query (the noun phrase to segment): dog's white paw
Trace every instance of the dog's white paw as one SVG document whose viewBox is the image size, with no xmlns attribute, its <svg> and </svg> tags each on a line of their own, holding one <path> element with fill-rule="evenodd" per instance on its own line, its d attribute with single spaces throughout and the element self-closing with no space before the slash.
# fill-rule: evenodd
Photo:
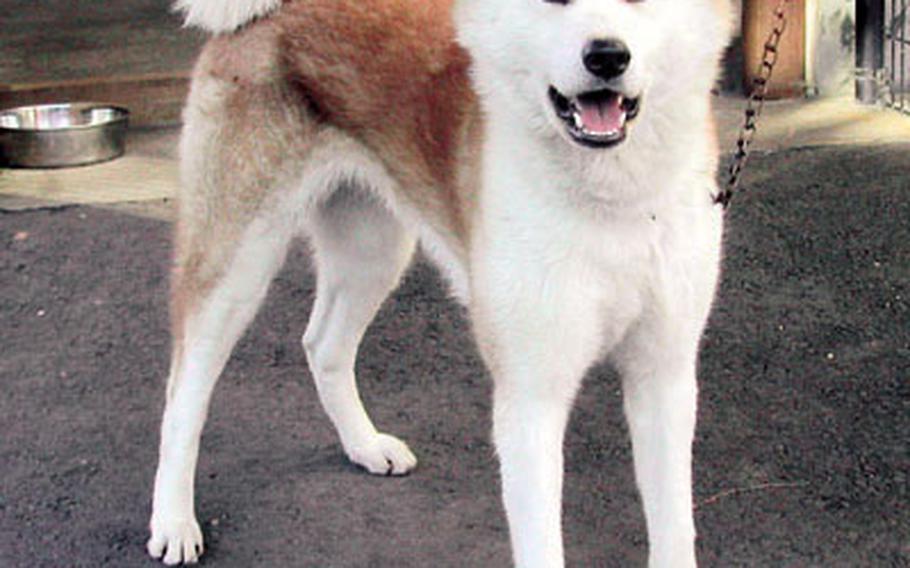
<svg viewBox="0 0 910 568">
<path fill-rule="evenodd" d="M 398 438 L 387 434 L 378 433 L 368 441 L 346 447 L 346 453 L 352 462 L 363 467 L 369 472 L 376 475 L 405 475 L 416 467 L 417 459 L 406 444 Z"/>
<path fill-rule="evenodd" d="M 166 565 L 189 564 L 195 564 L 203 551 L 203 540 L 200 528 L 195 519 L 178 519 L 170 521 L 160 521 L 153 517 L 150 524 L 151 536 L 147 544 L 148 553 L 154 558 L 161 559 Z"/>
</svg>

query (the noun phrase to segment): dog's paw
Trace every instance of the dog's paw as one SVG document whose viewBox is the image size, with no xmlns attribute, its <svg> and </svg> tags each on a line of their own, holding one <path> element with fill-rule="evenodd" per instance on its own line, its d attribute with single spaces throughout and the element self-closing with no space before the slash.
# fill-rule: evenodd
<svg viewBox="0 0 910 568">
<path fill-rule="evenodd" d="M 404 442 L 397 438 L 387 434 L 379 433 L 367 442 L 346 448 L 346 453 L 352 462 L 363 467 L 372 474 L 388 476 L 393 475 L 398 476 L 407 474 L 417 466 L 417 460 L 415 456 Z"/>
<path fill-rule="evenodd" d="M 162 560 L 166 565 L 189 564 L 195 564 L 203 551 L 203 540 L 200 528 L 195 519 L 180 519 L 172 521 L 160 521 L 153 518 L 150 524 L 151 536 L 147 544 L 148 553 L 154 558 Z"/>
</svg>

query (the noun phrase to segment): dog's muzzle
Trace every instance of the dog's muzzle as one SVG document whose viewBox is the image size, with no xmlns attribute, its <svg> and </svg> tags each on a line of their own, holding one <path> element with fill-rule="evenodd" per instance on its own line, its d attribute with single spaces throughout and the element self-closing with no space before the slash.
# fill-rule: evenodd
<svg viewBox="0 0 910 568">
<path fill-rule="evenodd" d="M 640 108 L 640 97 L 629 97 L 610 89 L 601 89 L 583 93 L 570 97 L 562 94 L 552 85 L 549 89 L 549 96 L 557 116 L 565 123 L 568 135 L 576 142 L 582 145 L 594 148 L 606 148 L 620 143 L 626 139 L 627 124 L 637 116 Z"/>
</svg>

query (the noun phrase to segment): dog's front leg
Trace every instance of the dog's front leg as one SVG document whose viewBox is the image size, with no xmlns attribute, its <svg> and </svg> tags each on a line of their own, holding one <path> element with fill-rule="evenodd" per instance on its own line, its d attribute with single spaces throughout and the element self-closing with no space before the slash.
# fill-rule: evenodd
<svg viewBox="0 0 910 568">
<path fill-rule="evenodd" d="M 561 505 L 563 466 L 563 437 L 573 400 L 585 371 L 596 355 L 597 334 L 596 311 L 583 299 L 590 296 L 567 277 L 563 266 L 550 266 L 546 274 L 527 266 L 513 272 L 500 262 L 490 271 L 497 276 L 488 279 L 480 278 L 481 286 L 475 286 L 473 313 L 479 344 L 494 377 L 493 436 L 500 461 L 503 498 L 508 520 L 515 563 L 522 568 L 563 566 L 563 548 L 561 530 Z"/>
<path fill-rule="evenodd" d="M 617 364 L 623 376 L 624 406 L 632 442 L 635 472 L 644 507 L 649 539 L 649 563 L 650 568 L 695 567 L 696 563 L 692 494 L 692 471 L 691 448 L 695 430 L 697 393 L 696 374 L 697 349 L 703 318 L 701 314 L 684 318 L 648 317 L 630 333 L 619 350 Z"/>
<path fill-rule="evenodd" d="M 513 552 L 516 566 L 550 568 L 563 566 L 563 554 L 561 528 L 561 506 L 563 463 L 562 448 L 564 431 L 570 408 L 568 389 L 553 389 L 553 397 L 544 393 L 549 389 L 545 382 L 561 380 L 554 376 L 548 377 L 534 374 L 515 375 L 503 371 L 496 379 L 494 402 L 494 439 L 501 465 L 503 499 L 509 523 Z"/>
<path fill-rule="evenodd" d="M 696 563 L 694 547 L 695 533 L 692 508 L 691 448 L 695 425 L 697 392 L 694 361 L 648 372 L 631 372 L 626 374 L 624 384 L 624 403 L 632 441 L 636 477 L 643 501 L 649 536 L 649 564 L 650 568 L 675 567 L 694 567 Z"/>
</svg>

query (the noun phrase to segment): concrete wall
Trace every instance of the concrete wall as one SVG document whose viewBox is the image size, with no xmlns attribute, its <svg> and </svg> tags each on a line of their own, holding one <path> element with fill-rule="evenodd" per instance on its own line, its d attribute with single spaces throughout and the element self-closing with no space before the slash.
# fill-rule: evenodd
<svg viewBox="0 0 910 568">
<path fill-rule="evenodd" d="M 903 54 L 899 44 L 892 44 L 886 40 L 884 58 L 886 69 L 890 70 L 890 73 L 886 73 L 884 79 L 890 80 L 895 103 L 900 103 L 906 110 L 910 110 L 910 59 L 910 49 L 904 45 Z M 900 5 L 887 2 L 885 12 L 885 21 L 887 26 L 894 25 L 893 32 L 895 38 L 910 38 L 910 23 L 907 19 L 908 15 L 904 13 L 903 29 L 895 19 L 900 16 Z"/>
<path fill-rule="evenodd" d="M 851 95 L 854 91 L 855 45 L 855 0 L 807 0 L 807 61 L 806 76 L 810 91 L 821 96 L 836 96 Z"/>
</svg>

